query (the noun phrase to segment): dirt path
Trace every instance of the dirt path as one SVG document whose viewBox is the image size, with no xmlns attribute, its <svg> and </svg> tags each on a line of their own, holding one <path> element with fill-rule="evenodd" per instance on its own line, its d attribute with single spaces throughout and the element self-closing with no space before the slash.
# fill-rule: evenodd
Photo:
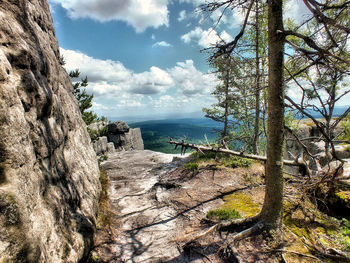
<svg viewBox="0 0 350 263">
<path fill-rule="evenodd" d="M 191 237 L 191 232 L 198 232 L 199 221 L 204 218 L 207 211 L 216 207 L 223 202 L 219 195 L 226 192 L 244 187 L 238 180 L 221 173 L 214 174 L 209 170 L 198 175 L 175 168 L 184 162 L 180 159 L 173 161 L 174 156 L 145 150 L 146 151 L 134 151 L 115 153 L 109 156 L 108 160 L 101 165 L 106 172 L 110 180 L 109 194 L 114 215 L 111 231 L 112 235 L 108 236 L 101 234 L 97 243 L 101 243 L 95 251 L 95 257 L 104 262 L 204 262 L 206 256 L 199 252 L 187 254 L 182 248 L 185 241 Z M 208 245 L 208 256 L 215 260 L 216 255 L 210 255 L 210 249 Z"/>
</svg>

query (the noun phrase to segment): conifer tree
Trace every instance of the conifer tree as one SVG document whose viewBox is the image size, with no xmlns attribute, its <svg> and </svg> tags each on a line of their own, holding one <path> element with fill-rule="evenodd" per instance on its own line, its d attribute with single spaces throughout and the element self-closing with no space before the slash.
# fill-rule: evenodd
<svg viewBox="0 0 350 263">
<path fill-rule="evenodd" d="M 77 100 L 82 117 L 82 118 L 86 124 L 87 125 L 88 125 L 94 122 L 98 119 L 98 116 L 92 111 L 88 111 L 92 106 L 92 101 L 94 97 L 93 94 L 90 95 L 87 93 L 85 88 L 88 86 L 88 80 L 87 75 L 85 78 L 80 81 L 74 83 L 73 86 L 73 93 L 75 97 Z M 75 79 L 80 77 L 80 73 L 78 69 L 74 70 L 69 73 L 70 78 Z"/>
</svg>

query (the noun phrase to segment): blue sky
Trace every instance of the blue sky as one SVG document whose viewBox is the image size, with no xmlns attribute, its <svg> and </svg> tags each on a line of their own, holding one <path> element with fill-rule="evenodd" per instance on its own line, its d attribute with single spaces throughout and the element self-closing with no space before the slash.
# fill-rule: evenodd
<svg viewBox="0 0 350 263">
<path fill-rule="evenodd" d="M 83 78 L 86 74 L 89 79 L 89 85 L 87 91 L 95 95 L 93 110 L 99 114 L 112 118 L 120 118 L 134 116 L 139 116 L 149 119 L 179 116 L 182 117 L 200 113 L 202 108 L 208 106 L 214 102 L 214 98 L 210 94 L 217 83 L 215 76 L 210 73 L 210 69 L 206 60 L 208 55 L 200 52 L 200 50 L 218 42 L 221 38 L 230 41 L 239 28 L 240 21 L 242 14 L 227 12 L 221 23 L 214 29 L 215 21 L 218 13 L 206 18 L 204 14 L 195 10 L 198 5 L 205 2 L 204 0 L 94 0 L 49 0 L 57 36 L 61 50 L 61 54 L 65 57 L 67 71 L 79 69 Z"/>
<path fill-rule="evenodd" d="M 167 117 L 188 117 L 199 114 L 202 108 L 214 103 L 215 99 L 210 95 L 217 83 L 216 77 L 210 73 L 210 69 L 206 61 L 207 55 L 199 51 L 223 39 L 227 41 L 232 40 L 239 30 L 244 17 L 244 13 L 228 11 L 224 14 L 220 23 L 215 27 L 216 21 L 221 12 L 217 12 L 209 16 L 196 10 L 197 6 L 206 2 L 206 0 L 49 0 L 55 28 L 62 54 L 65 58 L 67 71 L 79 69 L 82 77 L 88 76 L 89 84 L 87 91 L 95 95 L 93 110 L 99 114 L 110 118 L 129 119 L 136 117 L 143 119 L 159 119 Z M 286 16 L 297 19 L 304 13 L 301 4 L 302 0 L 290 0 L 286 7 Z"/>
</svg>

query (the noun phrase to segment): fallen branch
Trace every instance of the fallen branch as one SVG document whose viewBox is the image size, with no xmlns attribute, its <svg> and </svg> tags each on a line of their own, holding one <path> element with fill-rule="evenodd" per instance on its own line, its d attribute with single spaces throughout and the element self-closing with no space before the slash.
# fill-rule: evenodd
<svg viewBox="0 0 350 263">
<path fill-rule="evenodd" d="M 187 143 L 183 141 L 179 142 L 173 141 L 171 138 L 168 143 L 176 145 L 176 147 L 180 145 L 181 147 L 185 149 L 189 148 L 194 149 L 201 152 L 211 152 L 224 153 L 245 158 L 261 161 L 266 162 L 267 158 L 266 156 L 262 156 L 235 151 L 218 147 L 205 146 L 188 143 Z M 297 166 L 302 168 L 306 168 L 306 164 L 297 160 L 283 160 L 283 164 L 290 166 Z"/>
</svg>

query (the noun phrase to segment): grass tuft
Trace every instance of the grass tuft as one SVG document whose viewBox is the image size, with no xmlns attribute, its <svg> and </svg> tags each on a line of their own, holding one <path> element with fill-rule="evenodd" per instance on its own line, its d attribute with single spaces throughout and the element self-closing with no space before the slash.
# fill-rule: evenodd
<svg viewBox="0 0 350 263">
<path fill-rule="evenodd" d="M 209 211 L 207 214 L 207 218 L 211 219 L 222 220 L 226 220 L 242 218 L 238 211 L 234 210 L 236 209 L 221 208 L 223 209 L 212 210 L 214 211 Z"/>
</svg>

